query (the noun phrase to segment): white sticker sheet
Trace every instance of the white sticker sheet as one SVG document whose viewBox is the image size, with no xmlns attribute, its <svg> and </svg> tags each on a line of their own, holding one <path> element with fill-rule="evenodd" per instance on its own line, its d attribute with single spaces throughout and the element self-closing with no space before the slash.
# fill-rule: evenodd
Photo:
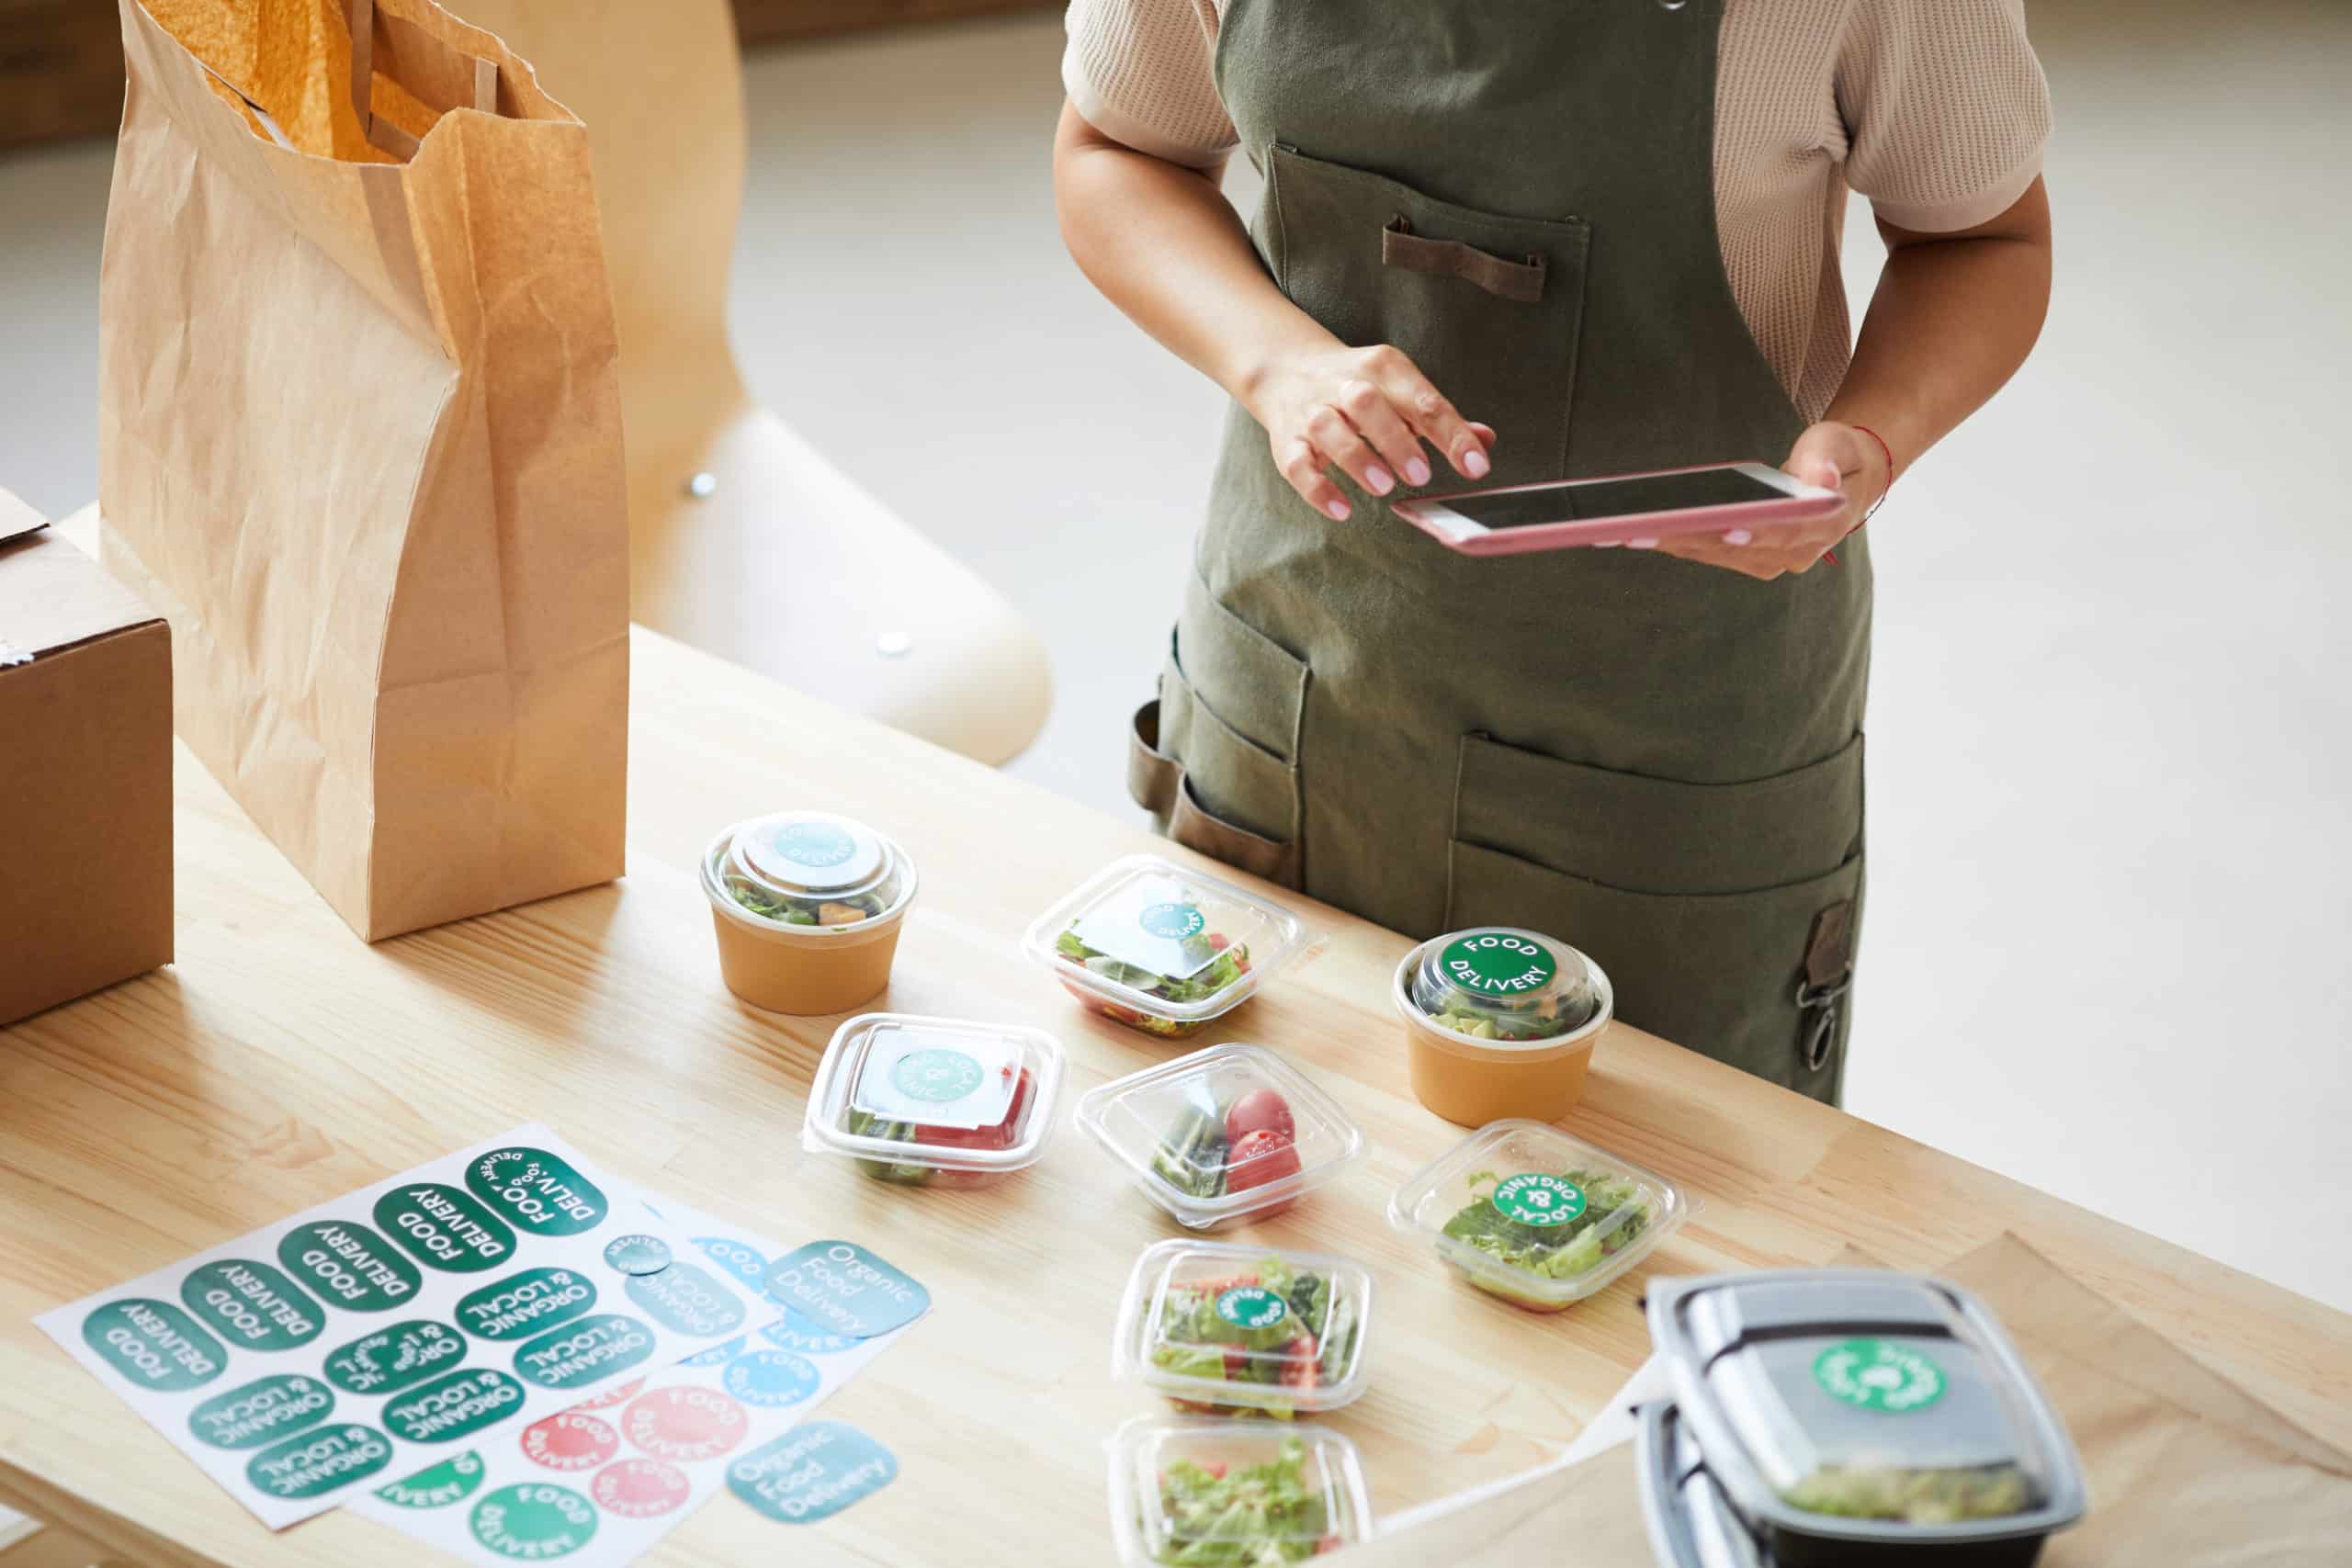
<svg viewBox="0 0 2352 1568">
<path fill-rule="evenodd" d="M 461 1561 L 489 1568 L 560 1560 L 570 1568 L 607 1568 L 634 1561 L 729 1483 L 750 1506 L 775 1519 L 817 1518 L 876 1485 L 875 1460 L 831 1475 L 819 1452 L 795 1452 L 786 1435 L 912 1325 L 864 1339 L 829 1332 L 771 1297 L 753 1314 L 772 1321 L 679 1363 L 631 1378 L 588 1402 L 520 1427 L 502 1427 L 459 1456 L 345 1500 L 352 1511 L 390 1526 Z M 653 1213 L 691 1240 L 707 1264 L 752 1292 L 761 1291 L 770 1265 L 789 1250 L 764 1237 L 655 1194 Z"/>
<path fill-rule="evenodd" d="M 40 1326 L 265 1523 L 279 1529 L 475 1447 L 491 1446 L 628 1378 L 729 1341 L 775 1316 L 673 1224 L 653 1217 L 637 1191 L 605 1174 L 543 1126 L 529 1125 L 353 1192 L 39 1317 Z"/>
</svg>

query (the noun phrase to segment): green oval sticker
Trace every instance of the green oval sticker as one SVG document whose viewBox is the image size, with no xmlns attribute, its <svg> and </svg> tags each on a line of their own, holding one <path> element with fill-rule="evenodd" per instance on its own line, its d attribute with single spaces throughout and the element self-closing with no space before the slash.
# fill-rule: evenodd
<svg viewBox="0 0 2352 1568">
<path fill-rule="evenodd" d="M 193 1269 L 183 1280 L 180 1295 L 193 1314 L 233 1347 L 265 1352 L 277 1352 L 300 1348 L 318 1337 L 323 1326 L 323 1311 L 287 1276 L 267 1264 L 251 1259 L 222 1259 Z"/>
<path fill-rule="evenodd" d="M 469 1524 L 475 1541 L 487 1551 L 514 1560 L 545 1561 L 565 1556 L 587 1545 L 597 1530 L 598 1514 L 587 1497 L 568 1488 L 544 1482 L 502 1486 L 485 1495 L 474 1506 Z"/>
<path fill-rule="evenodd" d="M 310 1223 L 289 1231 L 278 1243 L 277 1258 L 288 1271 L 334 1306 L 362 1313 L 390 1310 L 415 1296 L 423 1279 L 416 1266 L 367 1224 L 329 1220 Z"/>
<path fill-rule="evenodd" d="M 603 1314 L 588 1316 L 528 1341 L 515 1351 L 514 1367 L 521 1377 L 538 1385 L 560 1390 L 587 1385 L 646 1360 L 655 1349 L 655 1336 L 644 1324 L 623 1314 Z"/>
<path fill-rule="evenodd" d="M 1505 1217 L 1518 1224 L 1543 1228 L 1566 1224 L 1584 1215 L 1588 1202 L 1584 1190 L 1569 1180 L 1546 1173 L 1523 1173 L 1500 1180 L 1491 1199 L 1491 1205 Z"/>
<path fill-rule="evenodd" d="M 1217 1315 L 1228 1324 L 1247 1329 L 1261 1329 L 1279 1325 L 1288 1314 L 1288 1304 L 1280 1293 L 1261 1286 L 1240 1286 L 1227 1290 L 1216 1298 L 1215 1307 Z"/>
<path fill-rule="evenodd" d="M 210 1398 L 191 1410 L 188 1426 L 196 1438 L 209 1446 L 234 1450 L 262 1446 L 320 1422 L 331 1415 L 336 1400 L 334 1392 L 317 1379 L 290 1374 L 273 1374 Z"/>
<path fill-rule="evenodd" d="M 1458 986 L 1476 994 L 1509 997 L 1541 991 L 1557 976 L 1558 961 L 1547 945 L 1516 934 L 1487 931 L 1449 942 L 1440 954 L 1441 970 Z"/>
<path fill-rule="evenodd" d="M 843 1422 L 828 1421 L 804 1424 L 729 1463 L 727 1486 L 738 1498 L 764 1516 L 781 1522 L 813 1522 L 835 1514 L 896 1479 L 899 1466 L 893 1455 L 868 1436 Z"/>
<path fill-rule="evenodd" d="M 395 1436 L 414 1443 L 441 1443 L 468 1436 L 504 1417 L 521 1405 L 528 1392 L 514 1377 L 494 1369 L 476 1368 L 455 1371 L 387 1401 L 381 1413 L 383 1421 Z"/>
<path fill-rule="evenodd" d="M 501 1266 L 512 1258 L 516 1243 L 515 1233 L 468 1192 L 445 1183 L 421 1183 L 386 1192 L 373 1210 L 377 1225 L 425 1265 L 450 1272 L 478 1272 Z"/>
<path fill-rule="evenodd" d="M 429 1509 L 447 1506 L 465 1499 L 480 1487 L 486 1469 L 479 1452 L 470 1450 L 452 1457 L 404 1479 L 378 1488 L 375 1495 L 391 1506 L 414 1509 Z"/>
<path fill-rule="evenodd" d="M 628 1278 L 625 1289 L 630 1300 L 662 1326 L 692 1337 L 707 1338 L 731 1333 L 742 1325 L 746 1313 L 741 1298 L 697 1265 L 681 1260 L 653 1274 Z"/>
<path fill-rule="evenodd" d="M 604 1222 L 610 1205 L 603 1191 L 561 1157 L 536 1147 L 515 1146 L 486 1153 L 470 1161 L 465 1173 L 465 1186 L 523 1233 L 559 1236 L 579 1235 Z"/>
<path fill-rule="evenodd" d="M 146 1298 L 132 1298 L 108 1303 L 93 1311 L 85 1320 L 82 1336 L 89 1348 L 137 1387 L 165 1393 L 178 1393 L 200 1387 L 220 1374 L 228 1354 L 219 1341 L 172 1303 Z"/>
<path fill-rule="evenodd" d="M 1944 1393 L 1948 1383 L 1939 1364 L 1923 1352 L 1883 1338 L 1855 1338 L 1828 1347 L 1815 1359 L 1812 1370 L 1817 1384 L 1835 1399 L 1858 1407 L 1896 1414 L 1911 1414 L 1934 1404 Z"/>
<path fill-rule="evenodd" d="M 364 1425 L 352 1424 L 304 1433 L 260 1452 L 248 1463 L 247 1479 L 254 1490 L 277 1500 L 302 1500 L 323 1495 L 383 1470 L 392 1458 L 393 1447 L 383 1434 Z"/>
<path fill-rule="evenodd" d="M 416 1320 L 398 1324 L 340 1347 L 327 1355 L 322 1369 L 329 1382 L 345 1392 L 361 1394 L 384 1394 L 405 1389 L 445 1369 L 454 1366 L 466 1353 L 466 1341 L 454 1330 L 435 1321 Z"/>
<path fill-rule="evenodd" d="M 588 1278 L 570 1269 L 544 1267 L 521 1271 L 474 1292 L 459 1301 L 455 1312 L 459 1326 L 476 1337 L 493 1341 L 524 1337 L 568 1322 L 592 1310 L 597 1299 L 597 1288 Z"/>
</svg>

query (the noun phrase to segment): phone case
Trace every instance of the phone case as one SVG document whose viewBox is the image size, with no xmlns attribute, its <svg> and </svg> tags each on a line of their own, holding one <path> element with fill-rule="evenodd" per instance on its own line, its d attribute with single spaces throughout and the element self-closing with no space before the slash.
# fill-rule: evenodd
<svg viewBox="0 0 2352 1568">
<path fill-rule="evenodd" d="M 1572 521 L 1460 535 L 1448 521 L 1431 515 L 1430 510 L 1454 502 L 1539 490 L 1569 488 L 1574 483 L 1641 479 L 1727 468 L 1771 468 L 1771 465 L 1711 463 L 1623 474 L 1595 476 L 1585 481 L 1551 481 L 1418 497 L 1392 503 L 1392 512 L 1458 553 L 1472 556 L 1500 556 L 1585 547 L 1618 545 L 1685 534 L 1724 532 L 1735 528 L 1799 522 L 1833 513 L 1844 500 L 1838 492 L 1825 491 L 1702 508 L 1665 511 L 1585 521 Z"/>
</svg>

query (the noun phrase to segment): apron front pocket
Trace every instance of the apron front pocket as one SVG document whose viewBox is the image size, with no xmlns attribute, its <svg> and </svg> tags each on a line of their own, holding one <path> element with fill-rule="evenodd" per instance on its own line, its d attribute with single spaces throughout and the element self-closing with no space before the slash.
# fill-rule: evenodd
<svg viewBox="0 0 2352 1568">
<path fill-rule="evenodd" d="M 1514 218 L 1447 202 L 1385 176 L 1276 145 L 1269 154 L 1263 242 L 1274 276 L 1291 300 L 1351 346 L 1387 343 L 1403 351 L 1464 415 L 1497 425 L 1496 470 L 1481 484 L 1501 485 L 1564 477 L 1590 231 L 1580 219 Z"/>
<path fill-rule="evenodd" d="M 1555 935 L 1589 953 L 1610 975 L 1624 1021 L 1800 1092 L 1835 1100 L 1851 1016 L 1849 990 L 1864 880 L 1861 737 L 1821 762 L 1754 782 L 1704 784 L 1651 778 L 1563 761 L 1475 735 L 1464 738 L 1449 870 L 1447 927 L 1517 924 Z"/>
</svg>

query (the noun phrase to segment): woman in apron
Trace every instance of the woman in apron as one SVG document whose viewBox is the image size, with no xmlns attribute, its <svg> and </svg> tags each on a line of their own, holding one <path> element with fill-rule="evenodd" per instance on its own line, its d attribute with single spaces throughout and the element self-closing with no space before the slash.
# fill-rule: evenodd
<svg viewBox="0 0 2352 1568">
<path fill-rule="evenodd" d="M 1901 469 L 1992 394 L 2031 348 L 2049 292 L 2048 215 L 2039 176 L 2047 96 L 2011 0 L 1075 0 L 1056 171 L 1065 236 L 1088 276 L 1150 333 L 1225 386 L 1236 400 L 1158 699 L 1136 718 L 1130 784 L 1177 840 L 1417 937 L 1487 922 L 1535 928 L 1584 947 L 1609 971 L 1627 1021 L 1816 1098 L 1838 1095 L 1864 877 L 1862 728 L 1872 592 L 1868 536 L 1853 533 Z M 1391 516 L 1385 502 L 1419 489 L 1522 483 L 1729 460 L 1778 461 L 1847 498 L 1830 523 L 1663 542 L 1658 547 L 1466 558 Z M 1871 195 L 1891 256 L 1850 362 L 1836 252 L 1847 185 Z M 1216 184 L 1235 147 L 1264 175 L 1263 203 L 1246 231 Z"/>
</svg>

